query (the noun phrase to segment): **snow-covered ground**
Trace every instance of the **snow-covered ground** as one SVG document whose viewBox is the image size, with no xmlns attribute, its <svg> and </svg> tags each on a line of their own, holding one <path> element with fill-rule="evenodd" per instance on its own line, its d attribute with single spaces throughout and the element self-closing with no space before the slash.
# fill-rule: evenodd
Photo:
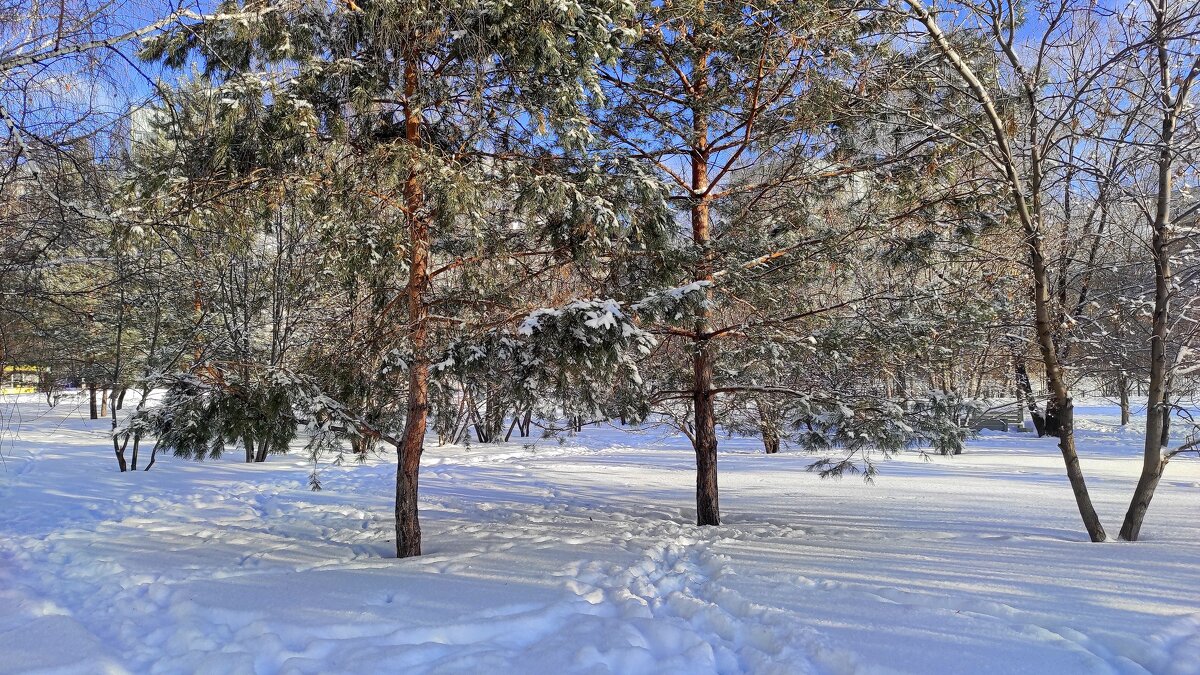
<svg viewBox="0 0 1200 675">
<path fill-rule="evenodd" d="M 812 459 L 797 452 L 765 457 L 752 440 L 723 441 L 720 478 L 725 526 L 694 527 L 692 454 L 679 438 L 592 428 L 574 440 L 463 448 L 429 448 L 421 480 L 426 556 L 403 561 L 391 560 L 393 466 L 385 456 L 360 465 L 321 468 L 323 491 L 308 490 L 309 465 L 297 456 L 246 466 L 233 457 L 204 464 L 162 457 L 151 472 L 117 474 L 103 421 L 89 421 L 79 405 L 0 402 L 3 466 L 0 472 L 0 672 L 326 673 L 343 672 L 697 673 L 716 672 L 803 673 L 1198 673 L 1200 665 L 1200 462 L 1181 458 L 1168 468 L 1139 543 L 1087 544 L 1054 443 L 1021 434 L 987 434 L 960 457 L 925 460 L 914 453 L 885 462 L 874 486 L 853 478 L 823 481 L 804 469 Z M 1114 535 L 1139 469 L 1137 424 L 1123 433 L 1110 406 L 1080 407 L 1080 451 L 1098 509 Z"/>
</svg>

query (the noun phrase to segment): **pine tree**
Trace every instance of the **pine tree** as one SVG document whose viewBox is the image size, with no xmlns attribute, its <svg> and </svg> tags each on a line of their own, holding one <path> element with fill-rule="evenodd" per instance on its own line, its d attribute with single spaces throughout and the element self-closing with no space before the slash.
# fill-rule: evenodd
<svg viewBox="0 0 1200 675">
<path fill-rule="evenodd" d="M 612 152 L 623 152 L 649 165 L 669 188 L 680 221 L 687 224 L 657 274 L 630 289 L 641 323 L 664 342 L 655 357 L 668 367 L 656 368 L 651 397 L 656 412 L 673 421 L 692 441 L 697 463 L 697 523 L 720 524 L 717 478 L 717 423 L 745 429 L 745 415 L 757 416 L 769 449 L 775 449 L 787 398 L 810 403 L 814 398 L 840 410 L 854 388 L 847 386 L 838 393 L 816 381 L 788 381 L 794 363 L 827 365 L 836 347 L 817 357 L 808 341 L 824 320 L 852 313 L 882 289 L 842 282 L 863 271 L 845 263 L 874 255 L 849 244 L 889 230 L 883 219 L 838 213 L 868 202 L 856 176 L 896 158 L 870 157 L 844 146 L 843 127 L 854 125 L 859 91 L 877 91 L 871 72 L 860 68 L 870 51 L 860 37 L 883 26 L 861 11 L 871 6 L 852 2 L 731 2 L 697 0 L 639 5 L 637 41 L 624 51 L 618 67 L 604 71 L 609 105 L 597 114 L 597 126 Z"/>
<path fill-rule="evenodd" d="M 489 204 L 503 201 L 515 182 L 555 181 L 554 148 L 577 149 L 588 139 L 579 103 L 597 93 L 595 65 L 612 57 L 624 36 L 617 23 L 626 7 L 616 1 L 508 3 L 465 0 L 422 2 L 400 0 L 363 2 L 332 9 L 321 3 L 254 7 L 254 18 L 236 22 L 214 20 L 169 34 L 149 44 L 143 55 L 181 66 L 195 51 L 209 74 L 229 85 L 265 77 L 271 64 L 292 72 L 285 93 L 271 105 L 315 110 L 319 133 L 346 145 L 358 166 L 359 183 L 346 190 L 352 199 L 370 201 L 387 219 L 373 244 L 395 274 L 393 297 L 379 298 L 376 325 L 395 322 L 404 327 L 402 334 L 376 347 L 379 352 L 395 352 L 407 379 L 404 427 L 397 441 L 396 517 L 397 555 L 404 557 L 421 553 L 421 532 L 417 517 L 417 480 L 430 408 L 431 360 L 443 332 L 436 326 L 443 318 L 436 288 L 444 276 L 467 282 L 471 265 L 507 254 L 493 236 L 498 224 L 484 219 Z M 566 211 L 573 222 L 539 224 L 539 234 L 549 237 L 555 224 L 571 229 L 583 218 L 597 230 L 607 224 L 586 202 Z M 240 8 L 228 3 L 222 7 L 233 13 Z"/>
</svg>

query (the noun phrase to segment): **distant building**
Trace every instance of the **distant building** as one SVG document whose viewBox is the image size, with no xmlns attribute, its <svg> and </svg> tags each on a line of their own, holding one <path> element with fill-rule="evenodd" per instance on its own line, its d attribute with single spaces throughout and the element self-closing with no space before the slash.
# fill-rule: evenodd
<svg viewBox="0 0 1200 675">
<path fill-rule="evenodd" d="M 14 394 L 35 393 L 44 375 L 48 374 L 48 370 L 37 366 L 27 365 L 0 366 L 0 394 Z"/>
</svg>

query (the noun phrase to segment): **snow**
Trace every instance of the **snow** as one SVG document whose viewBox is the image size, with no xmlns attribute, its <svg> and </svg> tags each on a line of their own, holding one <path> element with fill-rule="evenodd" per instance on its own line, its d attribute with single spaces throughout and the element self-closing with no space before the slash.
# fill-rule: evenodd
<svg viewBox="0 0 1200 675">
<path fill-rule="evenodd" d="M 109 422 L 86 420 L 86 406 L 70 400 L 51 410 L 28 397 L 0 405 L 0 672 L 307 673 L 353 672 L 792 673 L 1200 673 L 1200 461 L 1179 458 L 1168 467 L 1139 543 L 1087 544 L 1054 444 L 1025 434 L 990 433 L 971 443 L 963 456 L 926 461 L 913 452 L 883 463 L 874 486 L 856 479 L 822 480 L 804 469 L 813 458 L 796 451 L 764 456 L 753 439 L 722 439 L 721 482 L 725 526 L 693 527 L 693 455 L 683 440 L 652 429 L 634 433 L 594 426 L 572 440 L 428 449 L 421 479 L 425 557 L 392 560 L 390 504 L 395 469 L 388 457 L 321 469 L 322 492 L 307 490 L 308 464 L 298 455 L 249 466 L 229 457 L 202 465 L 163 456 L 150 472 L 118 474 L 105 433 Z M 1114 534 L 1139 470 L 1137 429 L 1119 430 L 1114 407 L 1079 402 L 1079 447 L 1098 510 Z"/>
<path fill-rule="evenodd" d="M 561 309 L 549 308 L 538 308 L 527 316 L 517 330 L 518 335 L 527 337 L 542 329 L 542 318 L 556 318 L 570 312 L 581 312 L 586 318 L 583 325 L 594 330 L 612 329 L 623 323 L 628 329 L 628 323 L 624 321 L 625 316 L 618 302 L 612 299 L 603 300 L 575 300 Z M 624 334 L 630 335 L 627 329 Z M 579 338 L 585 337 L 580 333 Z"/>
</svg>

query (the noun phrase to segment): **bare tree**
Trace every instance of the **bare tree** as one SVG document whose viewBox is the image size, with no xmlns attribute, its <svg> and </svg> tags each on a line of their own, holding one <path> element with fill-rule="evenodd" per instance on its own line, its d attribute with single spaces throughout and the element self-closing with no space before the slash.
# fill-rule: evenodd
<svg viewBox="0 0 1200 675">
<path fill-rule="evenodd" d="M 1151 232 L 1149 249 L 1154 271 L 1154 289 L 1148 364 L 1149 382 L 1143 467 L 1120 532 L 1121 539 L 1137 541 L 1149 505 L 1168 461 L 1188 446 L 1165 452 L 1169 437 L 1168 428 L 1171 412 L 1169 389 L 1177 358 L 1170 353 L 1180 351 L 1178 344 L 1172 345 L 1173 304 L 1181 291 L 1174 274 L 1175 260 L 1184 244 L 1194 240 L 1190 232 L 1176 228 L 1173 208 L 1180 195 L 1175 182 L 1179 174 L 1196 177 L 1196 154 L 1200 147 L 1200 139 L 1196 132 L 1199 102 L 1194 86 L 1200 75 L 1200 9 L 1195 4 L 1147 0 L 1142 7 L 1144 14 L 1129 18 L 1131 36 L 1127 42 L 1145 44 L 1132 65 L 1141 78 L 1131 93 L 1138 108 L 1145 111 L 1144 131 L 1136 130 L 1127 140 L 1154 154 L 1154 182 L 1147 199 L 1136 200 Z"/>
<path fill-rule="evenodd" d="M 1077 108 L 1074 104 L 1092 85 L 1085 77 L 1064 103 L 1048 104 L 1041 86 L 1052 67 L 1052 57 L 1067 39 L 1072 19 L 1086 15 L 1086 10 L 1075 6 L 1071 0 L 1059 0 L 1045 8 L 1031 45 L 1018 44 L 1017 6 L 1000 0 L 966 5 L 979 20 L 981 31 L 991 36 L 1000 62 L 1005 64 L 1013 76 L 1016 101 L 1007 102 L 1014 110 L 1001 107 L 983 80 L 943 30 L 938 20 L 920 0 L 903 1 L 973 98 L 985 123 L 986 144 L 980 149 L 1004 179 L 1011 197 L 1013 215 L 1024 237 L 1028 278 L 1032 287 L 1033 329 L 1051 395 L 1047 418 L 1052 415 L 1066 469 L 1085 528 L 1093 541 L 1104 541 L 1107 535 L 1093 506 L 1075 445 L 1071 391 L 1062 359 L 1060 319 L 1052 292 L 1054 283 L 1052 261 L 1048 255 L 1048 226 L 1046 212 L 1050 197 L 1048 181 L 1051 163 Z M 1088 71 L 1092 77 L 1099 77 L 1108 64 L 1103 60 Z"/>
</svg>

